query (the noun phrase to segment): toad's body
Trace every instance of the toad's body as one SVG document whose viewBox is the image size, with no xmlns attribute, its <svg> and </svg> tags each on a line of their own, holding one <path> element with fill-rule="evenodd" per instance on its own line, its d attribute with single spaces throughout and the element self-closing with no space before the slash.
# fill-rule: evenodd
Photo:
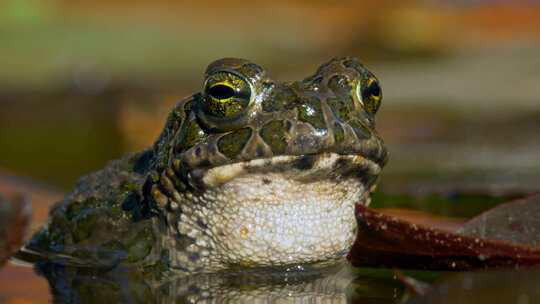
<svg viewBox="0 0 540 304">
<path fill-rule="evenodd" d="M 223 59 L 210 64 L 206 72 L 203 90 L 178 103 L 169 116 L 163 132 L 152 148 L 111 163 L 107 168 L 82 179 L 74 191 L 52 210 L 49 222 L 26 246 L 26 251 L 77 265 L 113 266 L 120 263 L 140 266 L 163 265 L 167 268 L 184 272 L 208 272 L 233 267 L 253 267 L 303 265 L 336 261 L 346 255 L 354 240 L 356 231 L 354 208 L 355 203 L 367 203 L 380 171 L 387 158 L 386 149 L 374 129 L 374 116 L 380 104 L 381 92 L 376 78 L 353 57 L 333 60 L 320 67 L 315 74 L 300 82 L 282 83 L 270 79 L 262 67 L 241 59 Z"/>
</svg>

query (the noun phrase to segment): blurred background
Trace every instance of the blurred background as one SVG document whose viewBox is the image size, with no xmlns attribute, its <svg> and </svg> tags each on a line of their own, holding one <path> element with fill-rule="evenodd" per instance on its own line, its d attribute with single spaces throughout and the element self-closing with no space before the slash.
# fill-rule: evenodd
<svg viewBox="0 0 540 304">
<path fill-rule="evenodd" d="M 381 80 L 384 94 L 383 105 L 377 117 L 377 127 L 389 147 L 391 158 L 382 178 L 384 188 L 396 188 L 420 179 L 428 189 L 451 183 L 465 187 L 487 187 L 495 191 L 509 187 L 539 190 L 540 182 L 540 5 L 535 1 L 247 1 L 200 1 L 196 3 L 164 0 L 135 1 L 1 0 L 0 5 L 0 173 L 32 178 L 66 190 L 82 175 L 102 167 L 110 160 L 151 145 L 163 126 L 166 114 L 178 100 L 200 89 L 204 70 L 209 61 L 228 56 L 247 58 L 265 67 L 276 80 L 297 80 L 309 75 L 322 63 L 333 57 L 347 55 L 358 56 Z"/>
</svg>

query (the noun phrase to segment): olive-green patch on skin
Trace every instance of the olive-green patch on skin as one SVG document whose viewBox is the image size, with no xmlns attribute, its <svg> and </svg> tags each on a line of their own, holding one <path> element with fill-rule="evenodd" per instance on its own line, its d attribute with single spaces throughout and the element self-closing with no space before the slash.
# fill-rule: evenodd
<svg viewBox="0 0 540 304">
<path fill-rule="evenodd" d="M 120 188 L 123 189 L 121 190 L 127 193 L 134 191 L 136 191 L 139 189 L 139 185 L 136 183 L 129 181 L 125 181 L 121 184 Z"/>
<path fill-rule="evenodd" d="M 94 227 L 97 220 L 97 215 L 93 212 L 76 219 L 73 224 L 74 228 L 72 235 L 73 240 L 76 244 L 87 239 L 91 236 Z"/>
<path fill-rule="evenodd" d="M 112 219 L 120 219 L 123 215 L 124 214 L 122 209 L 121 206 L 122 205 L 116 204 L 112 206 L 111 206 L 108 212 Z"/>
<path fill-rule="evenodd" d="M 310 124 L 317 129 L 321 130 L 326 128 L 326 126 L 324 118 L 320 100 L 317 98 L 311 97 L 303 99 L 304 103 L 298 106 L 298 119 L 301 121 L 306 122 Z"/>
<path fill-rule="evenodd" d="M 193 120 L 191 121 L 190 121 L 184 137 L 180 142 L 175 148 L 175 151 L 179 152 L 184 151 L 192 147 L 202 140 L 202 139 L 206 137 L 205 133 L 196 122 L 197 121 Z"/>
<path fill-rule="evenodd" d="M 346 76 L 342 75 L 335 75 L 330 78 L 328 82 L 328 88 L 329 88 L 336 94 L 340 96 L 344 96 L 349 95 L 352 90 L 352 87 L 349 80 Z"/>
<path fill-rule="evenodd" d="M 48 229 L 41 231 L 31 242 L 36 245 L 41 247 L 46 248 L 54 252 L 59 252 L 62 250 L 66 240 L 65 241 L 66 232 L 71 230 L 71 226 L 65 218 L 61 217 L 53 217 L 49 224 Z"/>
<path fill-rule="evenodd" d="M 357 119 L 354 119 L 348 122 L 348 123 L 353 129 L 359 140 L 365 139 L 369 139 L 371 137 L 371 133 L 368 127 L 367 127 L 363 124 Z"/>
<path fill-rule="evenodd" d="M 336 143 L 339 143 L 343 141 L 345 136 L 343 127 L 339 124 L 340 123 L 335 122 L 333 132 L 334 130 L 334 138 Z"/>
<path fill-rule="evenodd" d="M 183 120 L 181 115 L 177 110 L 173 110 L 169 115 L 166 122 L 164 129 L 165 130 L 161 133 L 160 137 L 157 142 L 159 144 L 165 145 L 170 144 L 170 138 L 181 125 Z"/>
<path fill-rule="evenodd" d="M 287 135 L 286 123 L 281 120 L 275 120 L 277 121 L 272 121 L 263 126 L 261 130 L 260 129 L 260 134 L 263 139 L 271 148 L 274 154 L 284 154 L 287 148 Z"/>
<path fill-rule="evenodd" d="M 340 98 L 328 98 L 327 101 L 328 104 L 331 108 L 335 114 L 340 120 L 345 121 L 349 120 L 352 116 L 354 112 L 354 105 L 353 101 L 351 97 L 350 97 L 346 99 Z"/>
<path fill-rule="evenodd" d="M 378 102 L 369 101 L 365 103 L 366 112 L 367 110 L 370 113 L 375 113 L 378 109 Z"/>
<path fill-rule="evenodd" d="M 192 100 L 188 101 L 184 104 L 184 106 L 185 117 L 188 117 L 190 112 L 191 112 L 192 108 L 193 102 Z"/>
<path fill-rule="evenodd" d="M 220 152 L 229 158 L 232 159 L 236 158 L 240 153 L 251 136 L 251 128 L 243 128 L 227 134 L 220 138 L 218 142 L 218 147 Z"/>
<path fill-rule="evenodd" d="M 268 112 L 275 112 L 280 111 L 284 109 L 293 109 L 298 100 L 298 98 L 294 91 L 291 88 L 285 87 L 284 88 L 274 89 L 270 98 L 265 99 L 262 103 L 262 107 L 263 111 Z"/>
<path fill-rule="evenodd" d="M 175 143 L 172 136 L 176 135 L 181 126 L 185 124 L 184 120 L 186 117 L 184 112 L 180 108 L 175 108 L 168 117 L 164 128 L 159 137 L 155 143 L 153 147 L 153 152 L 162 151 L 166 151 L 170 150 Z M 166 166 L 167 162 L 165 154 L 161 153 L 155 153 L 151 162 L 150 161 L 150 166 L 147 167 L 145 171 L 155 166 Z"/>
<path fill-rule="evenodd" d="M 74 202 L 67 207 L 65 214 L 66 219 L 71 221 L 74 217 L 81 213 L 82 210 L 85 209 L 85 208 L 81 202 Z"/>
<path fill-rule="evenodd" d="M 151 251 L 155 240 L 153 235 L 149 228 L 145 228 L 136 235 L 127 245 L 128 246 L 127 253 L 128 254 L 125 260 L 126 262 L 131 263 L 144 259 Z"/>
<path fill-rule="evenodd" d="M 75 201 L 66 208 L 65 218 L 66 217 L 69 221 L 73 220 L 76 216 L 80 216 L 84 210 L 91 210 L 94 206 L 98 205 L 98 200 L 93 197 L 91 197 L 87 199 L 82 201 Z"/>
</svg>

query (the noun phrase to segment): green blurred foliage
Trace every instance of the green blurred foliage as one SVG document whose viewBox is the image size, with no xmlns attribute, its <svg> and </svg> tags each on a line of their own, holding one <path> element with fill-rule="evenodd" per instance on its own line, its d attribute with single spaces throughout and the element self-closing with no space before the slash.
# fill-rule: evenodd
<svg viewBox="0 0 540 304">
<path fill-rule="evenodd" d="M 51 1 L 43 0 L 4 0 L 0 5 L 0 25 L 11 27 L 22 27 L 30 25 L 38 25 L 43 23 L 51 18 L 54 12 L 54 7 Z"/>
</svg>

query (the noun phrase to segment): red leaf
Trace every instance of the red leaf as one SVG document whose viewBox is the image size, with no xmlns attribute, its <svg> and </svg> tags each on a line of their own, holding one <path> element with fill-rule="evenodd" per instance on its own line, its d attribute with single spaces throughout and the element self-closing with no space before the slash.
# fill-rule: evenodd
<svg viewBox="0 0 540 304">
<path fill-rule="evenodd" d="M 349 255 L 350 262 L 356 266 L 380 266 L 416 269 L 447 270 L 465 270 L 498 267 L 519 267 L 540 265 L 540 248 L 519 244 L 514 244 L 502 241 L 490 240 L 448 232 L 419 225 L 392 217 L 358 204 L 356 211 L 359 228 L 356 241 Z"/>
</svg>

